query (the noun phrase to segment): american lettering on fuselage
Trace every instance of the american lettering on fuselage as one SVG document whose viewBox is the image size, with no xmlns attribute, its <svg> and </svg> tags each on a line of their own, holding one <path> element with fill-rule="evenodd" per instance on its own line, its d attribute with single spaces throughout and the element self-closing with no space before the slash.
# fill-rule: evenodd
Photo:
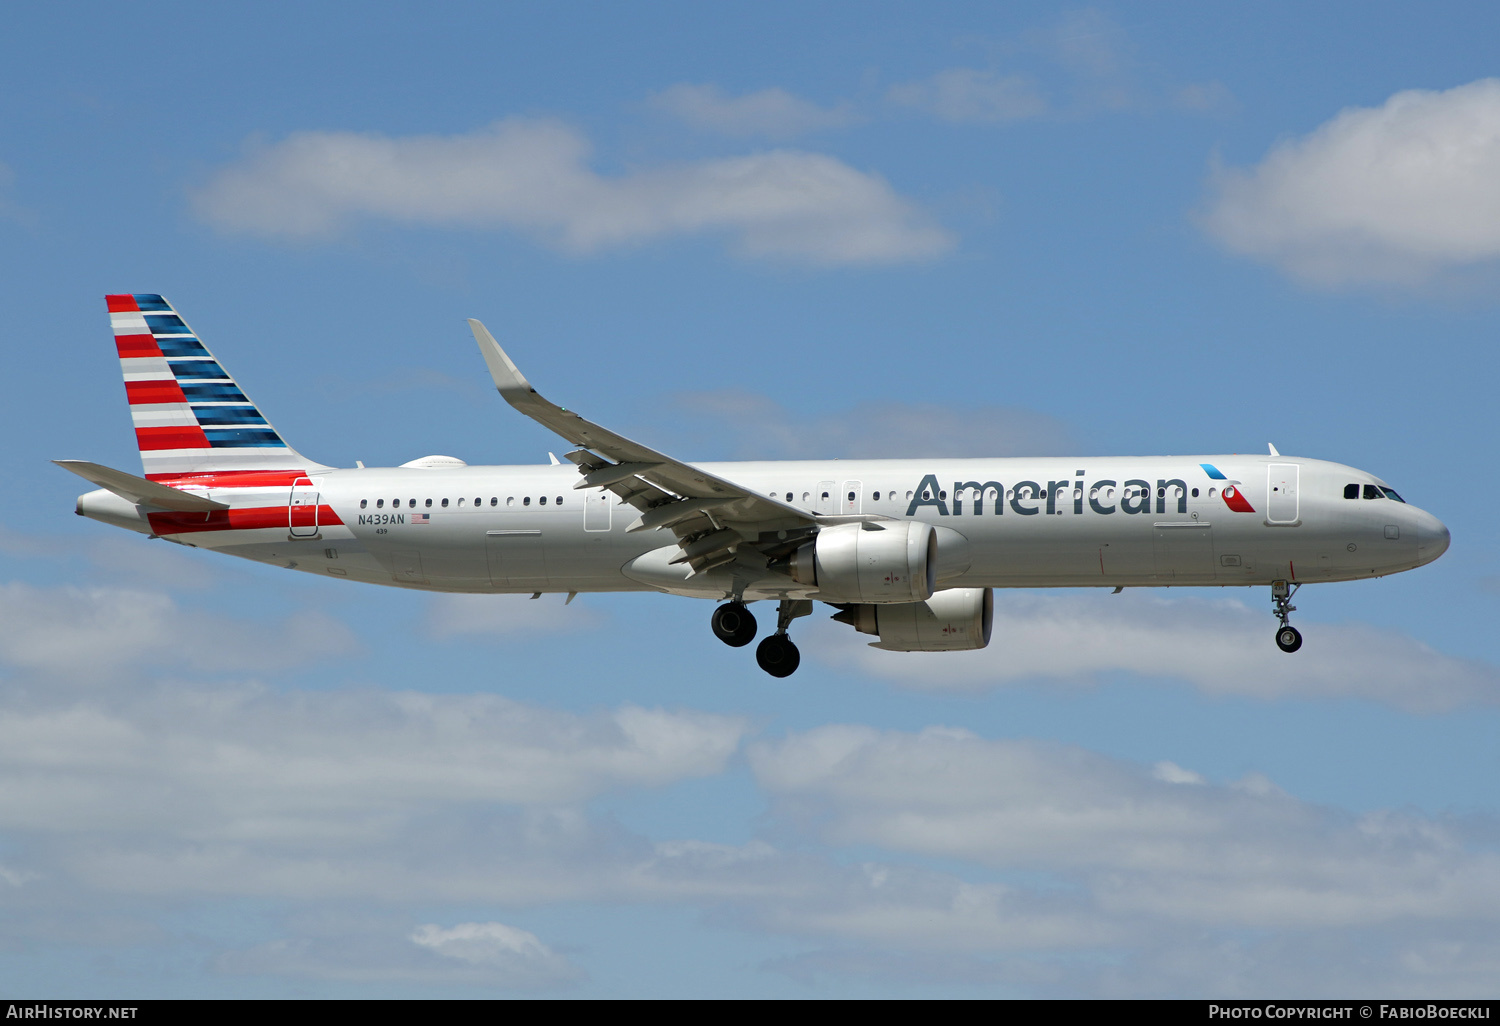
<svg viewBox="0 0 1500 1026">
<path fill-rule="evenodd" d="M 107 300 L 143 465 L 140 476 L 83 461 L 56 461 L 100 487 L 78 498 L 78 514 L 170 541 L 351 581 L 434 591 L 513 593 L 655 591 L 715 600 L 712 631 L 730 646 L 746 646 L 758 633 L 752 602 L 775 602 L 776 628 L 757 646 L 757 663 L 777 677 L 794 672 L 800 659 L 789 626 L 821 601 L 837 610 L 833 618 L 877 639 L 872 646 L 901 652 L 982 649 L 991 637 L 994 587 L 1270 586 L 1280 648 L 1295 652 L 1302 636 L 1289 622 L 1292 594 L 1306 582 L 1355 580 L 1408 570 L 1439 557 L 1449 544 L 1446 527 L 1370 474 L 1335 462 L 1280 456 L 1109 457 L 686 463 L 610 431 L 541 397 L 479 321 L 469 323 L 497 390 L 508 403 L 571 443 L 565 459 L 540 466 L 476 467 L 447 456 L 428 456 L 394 468 L 337 468 L 310 461 L 288 445 L 171 306 L 157 294 L 121 294 Z"/>
</svg>

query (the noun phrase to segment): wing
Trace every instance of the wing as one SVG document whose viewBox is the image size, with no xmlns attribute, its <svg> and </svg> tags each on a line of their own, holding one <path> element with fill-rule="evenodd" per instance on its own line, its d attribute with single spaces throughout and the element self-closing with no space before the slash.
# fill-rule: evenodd
<svg viewBox="0 0 1500 1026">
<path fill-rule="evenodd" d="M 509 404 L 578 447 L 564 457 L 576 464 L 583 476 L 574 489 L 600 487 L 615 493 L 642 513 L 628 530 L 671 528 L 682 551 L 674 563 L 688 563 L 695 574 L 736 562 L 762 572 L 770 561 L 787 555 L 824 525 L 886 518 L 871 516 L 824 516 L 756 492 L 697 467 L 672 458 L 597 425 L 549 401 L 537 393 L 480 321 L 468 320 L 499 393 Z"/>
</svg>

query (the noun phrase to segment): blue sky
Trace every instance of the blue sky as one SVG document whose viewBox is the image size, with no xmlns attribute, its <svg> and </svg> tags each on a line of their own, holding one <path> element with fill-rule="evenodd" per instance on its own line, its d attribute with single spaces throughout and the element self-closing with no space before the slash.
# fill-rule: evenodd
<svg viewBox="0 0 1500 1026">
<path fill-rule="evenodd" d="M 1500 570 L 1490 535 L 1500 163 L 1497 15 L 1478 5 L 923 5 L 145 5 L 125 15 L 85 5 L 13 12 L 0 52 L 0 290 L 13 314 L 5 337 L 8 510 L 0 552 L 0 978 L 7 992 L 71 996 L 915 996 L 1490 995 L 1500 966 L 1496 727 Z M 1438 564 L 1382 581 L 1309 587 L 1297 597 L 1306 646 L 1292 659 L 1274 650 L 1268 594 L 1238 590 L 1001 593 L 993 644 L 980 654 L 907 656 L 874 652 L 824 617 L 798 623 L 803 669 L 779 682 L 709 635 L 707 604 L 659 595 L 465 599 L 354 587 L 147 541 L 70 515 L 79 484 L 50 458 L 138 467 L 101 296 L 159 291 L 175 303 L 293 445 L 323 463 L 388 465 L 439 452 L 477 463 L 539 463 L 561 444 L 494 396 L 463 319 L 482 317 L 549 398 L 686 459 L 1059 453 L 1102 455 L 1279 450 L 1368 468 L 1450 525 L 1455 542 Z"/>
</svg>

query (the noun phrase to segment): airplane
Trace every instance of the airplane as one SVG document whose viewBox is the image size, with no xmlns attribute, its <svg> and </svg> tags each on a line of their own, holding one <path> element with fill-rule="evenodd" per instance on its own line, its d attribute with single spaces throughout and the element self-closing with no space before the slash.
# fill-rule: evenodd
<svg viewBox="0 0 1500 1026">
<path fill-rule="evenodd" d="M 1290 621 L 1292 595 L 1305 583 L 1382 577 L 1433 562 L 1449 547 L 1449 531 L 1437 517 L 1410 504 L 1375 475 L 1338 463 L 1280 455 L 1272 444 L 1267 455 L 852 460 L 688 463 L 631 440 L 541 397 L 479 320 L 468 322 L 496 387 L 505 402 L 562 437 L 573 448 L 545 465 L 476 466 L 437 454 L 390 468 L 337 468 L 310 461 L 288 445 L 172 306 L 158 294 L 117 294 L 106 297 L 144 472 L 139 476 L 81 460 L 53 461 L 99 487 L 77 498 L 76 514 L 154 537 L 318 575 L 424 591 L 523 594 L 650 591 L 714 600 L 711 631 L 728 646 L 746 647 L 758 632 L 750 603 L 776 601 L 776 628 L 755 650 L 759 667 L 777 678 L 791 675 L 801 660 L 788 628 L 820 601 L 880 650 L 933 652 L 982 649 L 992 638 L 993 588 L 1270 586 L 1278 647 L 1295 653 L 1303 638 Z"/>
</svg>

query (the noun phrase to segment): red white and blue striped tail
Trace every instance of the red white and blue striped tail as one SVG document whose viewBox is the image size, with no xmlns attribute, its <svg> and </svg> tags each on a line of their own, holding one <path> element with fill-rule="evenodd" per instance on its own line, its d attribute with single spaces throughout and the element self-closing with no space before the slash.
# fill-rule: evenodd
<svg viewBox="0 0 1500 1026">
<path fill-rule="evenodd" d="M 214 471 L 325 469 L 290 448 L 170 304 L 157 294 L 121 294 L 106 297 L 145 474 L 148 479 Z"/>
</svg>

